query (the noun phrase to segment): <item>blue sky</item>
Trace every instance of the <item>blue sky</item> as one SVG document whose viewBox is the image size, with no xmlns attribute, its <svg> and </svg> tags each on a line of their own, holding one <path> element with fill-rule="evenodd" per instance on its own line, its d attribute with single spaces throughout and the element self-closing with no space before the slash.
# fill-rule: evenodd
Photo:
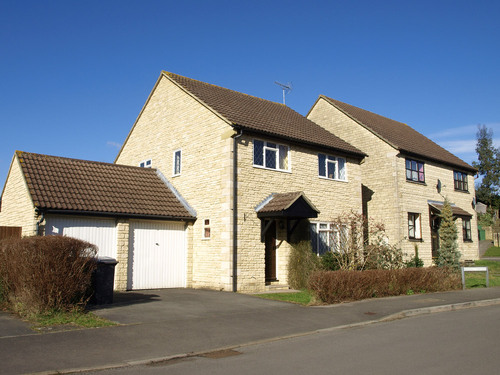
<svg viewBox="0 0 500 375">
<path fill-rule="evenodd" d="M 496 146 L 500 146 L 500 28 L 498 24 L 500 1 L 473 1 L 272 1 L 160 1 L 154 0 L 48 1 L 3 0 L 0 4 L 0 127 L 0 187 L 4 182 L 15 150 L 109 162 L 113 161 L 161 71 L 165 70 L 277 102 L 282 101 L 282 91 L 273 82 L 293 83 L 293 91 L 287 95 L 287 105 L 305 116 L 319 95 L 323 94 L 408 124 L 471 164 L 475 157 L 475 134 L 480 123 L 494 130 Z"/>
</svg>

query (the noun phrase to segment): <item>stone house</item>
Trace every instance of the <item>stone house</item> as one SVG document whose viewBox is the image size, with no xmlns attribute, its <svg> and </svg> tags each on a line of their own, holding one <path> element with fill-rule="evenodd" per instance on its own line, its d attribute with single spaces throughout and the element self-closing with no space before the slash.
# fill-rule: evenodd
<svg viewBox="0 0 500 375">
<path fill-rule="evenodd" d="M 262 291 L 274 284 L 287 284 L 287 262 L 292 243 L 310 239 L 309 228 L 316 229 L 313 234 L 321 239 L 314 251 L 321 252 L 320 245 L 330 240 L 329 221 L 338 214 L 352 210 L 361 213 L 361 162 L 365 154 L 287 106 L 167 72 L 162 72 L 115 160 L 119 164 L 150 167 L 160 170 L 196 212 L 197 219 L 192 228 L 192 248 L 188 258 L 192 270 L 190 286 L 197 288 L 213 288 L 221 290 Z"/>
<path fill-rule="evenodd" d="M 478 259 L 478 243 L 477 222 L 474 209 L 475 199 L 474 176 L 477 170 L 407 125 L 325 96 L 320 95 L 306 117 L 319 124 L 329 131 L 344 139 L 368 155 L 361 166 L 362 182 L 363 213 L 370 218 L 385 224 L 390 243 L 399 244 L 407 256 L 414 256 L 415 245 L 418 245 L 419 255 L 427 265 L 431 265 L 439 244 L 438 232 L 439 224 L 439 213 L 446 197 L 451 202 L 459 235 L 459 248 L 462 253 L 462 260 Z"/>
<path fill-rule="evenodd" d="M 287 261 L 293 243 L 312 240 L 315 253 L 325 252 L 333 238 L 332 218 L 347 211 L 361 212 L 361 162 L 366 154 L 284 105 L 166 72 L 162 72 L 113 164 L 102 163 L 19 152 L 15 153 L 1 199 L 0 226 L 21 226 L 24 234 L 63 234 L 81 238 L 98 245 L 100 255 L 116 257 L 115 289 L 140 289 L 174 287 L 210 288 L 219 290 L 253 292 L 287 283 Z"/>
</svg>

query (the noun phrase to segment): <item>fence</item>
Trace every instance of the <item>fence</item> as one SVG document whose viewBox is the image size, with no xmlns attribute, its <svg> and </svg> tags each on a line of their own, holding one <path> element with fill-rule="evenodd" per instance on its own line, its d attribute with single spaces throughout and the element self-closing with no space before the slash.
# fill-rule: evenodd
<svg viewBox="0 0 500 375">
<path fill-rule="evenodd" d="M 22 231 L 22 227 L 16 227 L 0 226 L 0 240 L 13 237 L 16 238 L 21 238 Z"/>
</svg>

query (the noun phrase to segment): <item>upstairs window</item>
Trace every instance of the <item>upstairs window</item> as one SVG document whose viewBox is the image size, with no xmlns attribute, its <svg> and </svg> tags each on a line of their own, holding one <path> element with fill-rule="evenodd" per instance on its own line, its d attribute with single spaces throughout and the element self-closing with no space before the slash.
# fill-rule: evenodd
<svg viewBox="0 0 500 375">
<path fill-rule="evenodd" d="M 408 213 L 408 235 L 409 239 L 416 239 L 420 240 L 422 238 L 421 235 L 421 225 L 420 214 L 416 213 Z"/>
<path fill-rule="evenodd" d="M 467 174 L 462 172 L 454 171 L 454 189 L 460 191 L 468 191 L 468 181 Z"/>
<path fill-rule="evenodd" d="M 409 181 L 419 182 L 423 183 L 425 182 L 424 163 L 422 162 L 410 159 L 406 159 L 406 180 Z"/>
<path fill-rule="evenodd" d="M 346 161 L 344 158 L 338 157 L 322 154 L 318 154 L 318 158 L 319 176 L 329 179 L 336 180 L 347 181 L 346 172 Z"/>
<path fill-rule="evenodd" d="M 173 161 L 173 176 L 177 176 L 181 174 L 181 150 L 176 150 L 175 152 L 174 150 Z"/>
<path fill-rule="evenodd" d="M 258 140 L 254 140 L 253 143 L 254 147 L 253 160 L 253 165 L 259 167 L 276 170 L 286 171 L 290 171 L 290 150 L 288 146 L 275 143 Z"/>
<path fill-rule="evenodd" d="M 147 159 L 149 160 L 141 161 L 139 164 L 140 167 L 145 168 L 151 168 L 152 166 L 152 159 Z"/>
</svg>

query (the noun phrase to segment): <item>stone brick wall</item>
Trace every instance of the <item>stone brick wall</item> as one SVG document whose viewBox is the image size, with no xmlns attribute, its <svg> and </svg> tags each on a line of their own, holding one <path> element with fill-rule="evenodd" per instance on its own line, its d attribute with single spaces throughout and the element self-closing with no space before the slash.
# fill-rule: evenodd
<svg viewBox="0 0 500 375">
<path fill-rule="evenodd" d="M 28 191 L 28 188 L 23 177 L 19 159 L 16 154 L 13 159 L 11 166 L 5 185 L 2 197 L 0 216 L 0 226 L 18 226 L 22 227 L 22 236 L 30 236 L 36 234 L 36 220 L 34 206 Z"/>
<path fill-rule="evenodd" d="M 191 276 L 191 286 L 228 290 L 232 288 L 231 262 L 232 246 L 231 228 L 232 160 L 232 139 L 223 134 L 231 129 L 229 124 L 165 77 L 161 77 L 137 120 L 116 161 L 120 164 L 138 165 L 140 161 L 152 159 L 152 167 L 159 169 L 197 213 L 197 220 L 189 231 L 191 244 L 188 248 L 188 272 Z M 174 151 L 181 149 L 182 170 L 180 175 L 173 177 Z M 204 219 L 210 219 L 211 239 L 202 239 Z"/>
<path fill-rule="evenodd" d="M 347 157 L 347 182 L 330 180 L 318 177 L 318 151 L 275 140 L 281 144 L 290 146 L 290 152 L 291 172 L 286 172 L 265 169 L 253 166 L 253 136 L 244 134 L 239 140 L 238 145 L 238 282 L 240 291 L 257 291 L 265 289 L 265 246 L 260 239 L 261 223 L 255 210 L 256 206 L 272 193 L 282 193 L 298 191 L 303 191 L 307 197 L 320 212 L 318 218 L 312 220 L 328 222 L 341 213 L 352 210 L 361 212 L 361 177 L 359 163 Z M 283 219 L 277 226 L 277 277 L 280 283 L 287 284 L 287 267 L 290 245 L 286 240 L 286 223 Z M 262 140 L 273 141 L 274 140 L 257 137 Z"/>
<path fill-rule="evenodd" d="M 415 243 L 419 248 L 419 256 L 424 259 L 426 265 L 432 265 L 430 220 L 428 200 L 443 202 L 445 196 L 453 203 L 467 211 L 473 216 L 471 222 L 472 242 L 464 242 L 462 235 L 462 218 L 456 221 L 459 237 L 458 244 L 463 255 L 461 259 L 478 259 L 478 245 L 477 222 L 475 213 L 471 206 L 472 199 L 475 195 L 473 176 L 468 176 L 469 192 L 454 191 L 453 168 L 440 164 L 425 161 L 425 185 L 406 181 L 405 157 L 399 154 L 396 149 L 328 103 L 320 98 L 307 117 L 314 121 L 361 150 L 368 154 L 361 166 L 362 174 L 362 183 L 371 193 L 370 201 L 365 202 L 369 217 L 385 224 L 390 243 L 400 245 L 403 251 L 409 257 L 413 256 Z M 408 212 L 421 214 L 422 241 L 413 242 L 408 239 Z M 436 188 L 438 178 L 443 183 L 443 188 L 440 195 Z"/>
<path fill-rule="evenodd" d="M 117 246 L 117 259 L 118 263 L 115 268 L 115 281 L 114 288 L 117 290 L 126 290 L 127 288 L 128 269 L 129 249 L 129 219 L 118 219 L 116 224 Z"/>
</svg>

